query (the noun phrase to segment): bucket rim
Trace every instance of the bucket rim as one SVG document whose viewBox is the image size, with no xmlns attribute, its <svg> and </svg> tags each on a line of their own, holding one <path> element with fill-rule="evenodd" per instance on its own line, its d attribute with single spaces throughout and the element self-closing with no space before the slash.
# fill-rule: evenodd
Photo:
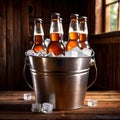
<svg viewBox="0 0 120 120">
<path fill-rule="evenodd" d="M 26 57 L 30 57 L 42 59 L 82 59 L 86 58 L 84 59 L 92 58 L 94 56 L 90 56 L 78 57 L 49 57 L 45 56 L 47 57 L 43 56 L 42 57 L 40 56 L 36 56 L 30 55 L 26 55 Z"/>
<path fill-rule="evenodd" d="M 51 57 L 47 56 L 38 56 L 30 55 L 26 55 L 26 57 L 31 57 L 40 58 L 44 58 L 49 59 L 47 58 L 53 59 L 57 59 L 55 58 L 62 59 L 73 59 L 86 58 L 90 58 L 94 57 L 94 55 L 88 56 L 76 57 L 62 57 L 58 56 L 57 58 L 57 56 L 53 57 L 49 56 Z"/>
</svg>

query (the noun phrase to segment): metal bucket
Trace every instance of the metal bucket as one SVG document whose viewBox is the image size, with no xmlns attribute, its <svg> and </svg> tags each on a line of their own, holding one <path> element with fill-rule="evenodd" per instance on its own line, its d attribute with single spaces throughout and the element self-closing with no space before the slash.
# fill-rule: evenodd
<svg viewBox="0 0 120 120">
<path fill-rule="evenodd" d="M 35 95 L 35 99 L 37 103 L 41 103 L 48 102 L 54 105 L 54 109 L 60 110 L 61 109 L 76 109 L 81 107 L 84 105 L 85 93 L 86 93 L 88 80 L 90 67 L 90 62 L 92 58 L 92 57 L 72 58 L 52 57 L 41 57 L 43 58 L 31 56 L 27 56 L 28 58 L 30 69 L 30 70 L 32 77 L 33 84 Z"/>
</svg>

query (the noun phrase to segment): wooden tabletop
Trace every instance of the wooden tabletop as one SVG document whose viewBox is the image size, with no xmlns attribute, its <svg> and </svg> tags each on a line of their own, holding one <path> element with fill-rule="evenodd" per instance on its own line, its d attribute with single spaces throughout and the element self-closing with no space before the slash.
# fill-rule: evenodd
<svg viewBox="0 0 120 120">
<path fill-rule="evenodd" d="M 48 114 L 42 113 L 35 113 L 31 111 L 31 104 L 35 102 L 35 99 L 33 91 L 0 91 L 0 120 L 63 120 L 88 119 L 111 119 L 115 120 L 116 119 L 120 119 L 120 91 L 87 91 L 86 94 L 85 103 L 83 107 L 79 109 L 65 110 L 61 110 L 57 111 L 55 110 L 51 113 L 46 113 Z M 32 93 L 32 100 L 29 100 L 27 101 L 23 99 L 23 94 L 26 93 Z M 88 106 L 88 100 L 91 99 L 97 100 L 97 106 L 91 106 L 93 107 Z"/>
</svg>

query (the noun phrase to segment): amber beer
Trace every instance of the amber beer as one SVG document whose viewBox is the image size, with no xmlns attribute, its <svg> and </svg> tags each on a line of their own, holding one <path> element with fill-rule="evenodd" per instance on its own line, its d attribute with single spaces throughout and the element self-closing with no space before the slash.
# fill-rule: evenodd
<svg viewBox="0 0 120 120">
<path fill-rule="evenodd" d="M 70 50 L 75 47 L 78 46 L 79 48 L 79 41 L 78 43 L 79 36 L 78 32 L 70 32 L 69 35 L 69 41 L 66 46 L 66 50 Z"/>
<path fill-rule="evenodd" d="M 79 31 L 78 20 L 78 16 L 80 15 L 76 14 L 72 14 L 70 17 L 69 31 L 68 35 L 69 35 L 68 41 L 66 47 L 66 49 L 67 51 L 72 49 L 73 48 L 79 46 L 77 47 L 81 47 L 79 45 Z"/>
<path fill-rule="evenodd" d="M 60 39 L 60 33 L 54 32 L 50 34 L 50 37 L 52 41 L 59 41 Z"/>
<path fill-rule="evenodd" d="M 48 53 L 51 52 L 53 52 L 55 55 L 64 54 L 64 45 L 63 45 L 59 42 L 60 38 L 60 34 L 58 33 L 53 32 L 53 33 L 50 34 L 51 41 L 48 47 Z"/>
<path fill-rule="evenodd" d="M 84 48 L 89 48 L 88 39 L 88 37 L 85 33 L 81 33 L 79 36 L 81 48 L 83 49 Z"/>
<path fill-rule="evenodd" d="M 61 43 L 61 38 L 60 23 L 60 14 L 58 13 L 53 13 L 51 17 L 50 33 L 50 42 L 48 46 L 47 53 L 53 52 L 55 55 L 64 54 L 65 54 L 65 48 L 62 42 Z"/>
<path fill-rule="evenodd" d="M 43 43 L 43 35 L 35 35 L 34 38 L 34 44 L 32 49 L 33 49 L 35 53 L 36 51 L 36 53 L 40 51 L 41 50 L 45 51 L 45 46 L 44 48 L 42 41 Z"/>
</svg>

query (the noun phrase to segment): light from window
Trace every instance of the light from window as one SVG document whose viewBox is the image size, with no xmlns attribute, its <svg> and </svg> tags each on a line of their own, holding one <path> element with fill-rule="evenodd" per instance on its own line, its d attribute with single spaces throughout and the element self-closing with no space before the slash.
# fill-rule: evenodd
<svg viewBox="0 0 120 120">
<path fill-rule="evenodd" d="M 118 5 L 118 1 L 120 0 L 106 0 L 105 5 L 105 32 L 117 31 L 118 29 L 119 23 L 118 19 L 119 20 L 118 16 L 119 16 L 118 10 L 119 12 Z"/>
</svg>

